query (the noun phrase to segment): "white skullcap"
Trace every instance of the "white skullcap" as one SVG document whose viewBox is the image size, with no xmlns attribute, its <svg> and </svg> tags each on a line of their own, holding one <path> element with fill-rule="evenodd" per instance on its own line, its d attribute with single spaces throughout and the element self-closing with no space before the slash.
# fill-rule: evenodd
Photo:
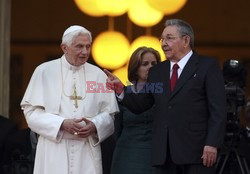
<svg viewBox="0 0 250 174">
<path fill-rule="evenodd" d="M 65 31 L 63 35 L 64 38 L 67 34 L 68 34 L 75 31 L 81 30 L 85 31 L 87 30 L 83 27 L 78 25 L 75 25 L 71 26 L 67 29 Z"/>
</svg>

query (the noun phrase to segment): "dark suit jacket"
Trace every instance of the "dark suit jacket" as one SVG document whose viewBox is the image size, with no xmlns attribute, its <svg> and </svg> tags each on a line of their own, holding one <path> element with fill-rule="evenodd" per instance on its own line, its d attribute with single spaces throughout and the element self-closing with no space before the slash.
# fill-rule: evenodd
<svg viewBox="0 0 250 174">
<path fill-rule="evenodd" d="M 207 145 L 218 147 L 222 145 L 224 137 L 226 121 L 226 101 L 223 77 L 217 62 L 216 59 L 197 55 L 195 52 L 193 54 L 185 66 L 178 80 L 174 90 L 171 94 L 170 87 L 170 62 L 167 60 L 151 68 L 148 79 L 151 87 L 150 93 L 144 93 L 138 95 L 131 93 L 125 91 L 125 95 L 122 103 L 128 107 L 132 112 L 139 113 L 147 109 L 155 103 L 155 113 L 154 117 L 152 159 L 153 165 L 162 165 L 165 163 L 167 152 L 167 146 L 168 146 L 172 160 L 177 164 L 185 164 L 200 163 L 204 146 Z M 163 89 L 159 91 L 159 83 Z M 151 89 L 154 84 L 158 88 Z"/>
<path fill-rule="evenodd" d="M 8 147 L 7 145 L 7 141 L 9 137 L 13 135 L 13 134 L 17 132 L 17 124 L 9 119 L 6 118 L 0 115 L 0 173 L 4 173 L 3 169 L 3 165 L 8 162 L 6 162 L 6 151 Z"/>
</svg>

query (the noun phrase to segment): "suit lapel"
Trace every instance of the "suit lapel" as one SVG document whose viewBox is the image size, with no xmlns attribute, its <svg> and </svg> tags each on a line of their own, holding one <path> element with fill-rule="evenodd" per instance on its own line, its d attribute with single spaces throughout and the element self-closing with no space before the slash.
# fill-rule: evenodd
<svg viewBox="0 0 250 174">
<path fill-rule="evenodd" d="M 170 61 L 166 60 L 168 61 L 164 62 L 166 64 L 162 67 L 162 71 L 161 72 L 165 75 L 161 75 L 159 76 L 163 78 L 161 80 L 163 83 L 164 91 L 166 91 L 166 95 L 169 96 L 170 96 L 171 91 L 170 86 Z"/>
<path fill-rule="evenodd" d="M 182 87 L 189 78 L 193 75 L 196 70 L 198 66 L 197 67 L 198 61 L 198 55 L 194 52 L 193 54 L 188 61 L 183 70 L 178 80 L 177 81 L 175 88 L 171 95 L 170 99 L 177 94 Z"/>
</svg>

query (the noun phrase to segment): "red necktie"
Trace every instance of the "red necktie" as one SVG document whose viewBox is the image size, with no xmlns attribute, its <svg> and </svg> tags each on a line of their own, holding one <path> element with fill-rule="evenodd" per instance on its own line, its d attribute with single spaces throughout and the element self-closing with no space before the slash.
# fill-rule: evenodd
<svg viewBox="0 0 250 174">
<path fill-rule="evenodd" d="M 171 78 L 171 91 L 173 91 L 175 87 L 176 83 L 178 79 L 178 68 L 179 68 L 178 64 L 174 64 L 173 69 L 173 70 Z"/>
</svg>

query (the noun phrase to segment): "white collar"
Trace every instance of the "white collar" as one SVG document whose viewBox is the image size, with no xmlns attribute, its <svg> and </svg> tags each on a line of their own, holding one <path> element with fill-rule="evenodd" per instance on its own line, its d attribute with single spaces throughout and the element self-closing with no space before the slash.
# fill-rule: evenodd
<svg viewBox="0 0 250 174">
<path fill-rule="evenodd" d="M 67 60 L 64 54 L 62 57 L 62 63 L 63 67 L 64 67 L 69 70 L 76 71 L 77 71 L 83 68 L 84 65 L 76 66 L 70 64 Z"/>
<path fill-rule="evenodd" d="M 186 54 L 183 58 L 182 57 L 178 63 L 177 61 L 177 63 L 180 69 L 183 70 L 186 64 L 192 55 L 193 53 L 192 49 L 191 51 Z M 170 71 L 172 71 L 173 66 L 176 62 L 171 62 L 170 60 Z"/>
</svg>

